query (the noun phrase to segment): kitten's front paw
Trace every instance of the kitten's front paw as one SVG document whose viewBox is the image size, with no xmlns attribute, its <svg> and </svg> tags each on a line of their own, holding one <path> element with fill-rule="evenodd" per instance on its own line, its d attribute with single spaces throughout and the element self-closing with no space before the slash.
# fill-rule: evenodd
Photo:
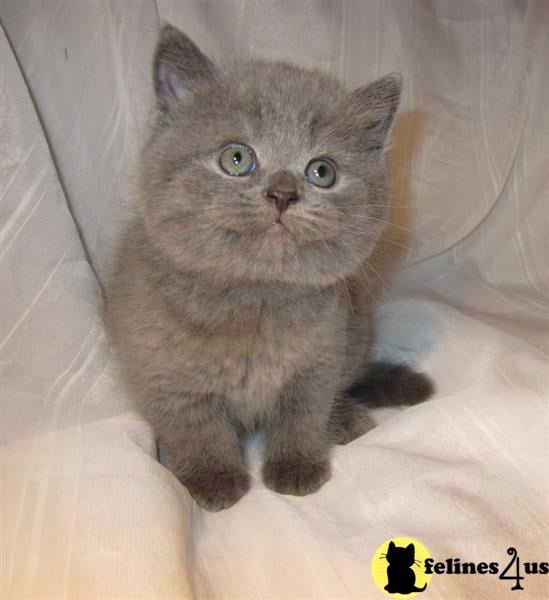
<svg viewBox="0 0 549 600">
<path fill-rule="evenodd" d="M 192 496 L 201 507 L 210 511 L 216 512 L 227 508 L 236 503 L 250 488 L 250 482 L 248 474 L 243 471 L 235 470 L 226 470 L 224 471 L 215 471 L 195 474 L 191 477 L 185 479 L 184 483 Z"/>
<path fill-rule="evenodd" d="M 275 491 L 282 494 L 288 494 L 301 496 L 316 492 L 330 477 L 330 466 L 329 461 L 325 460 L 321 461 L 310 461 L 306 462 L 297 460 L 277 461 L 278 462 L 268 460 L 263 467 L 263 480 L 266 486 Z"/>
</svg>

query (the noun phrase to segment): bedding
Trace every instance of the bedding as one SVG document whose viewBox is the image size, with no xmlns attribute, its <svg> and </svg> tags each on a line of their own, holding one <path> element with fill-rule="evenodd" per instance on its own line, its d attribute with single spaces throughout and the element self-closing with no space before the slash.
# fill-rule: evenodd
<svg viewBox="0 0 549 600">
<path fill-rule="evenodd" d="M 549 6 L 546 2 L 392 1 L 239 1 L 32 2 L 27 0 L 1 4 L 1 316 L 2 410 L 1 414 L 2 522 L 1 596 L 7 599 L 47 598 L 372 599 L 385 597 L 370 575 L 370 564 L 378 546 L 401 535 L 421 542 L 436 561 L 498 562 L 502 571 L 515 547 L 521 560 L 523 592 L 510 591 L 516 581 L 489 575 L 433 574 L 424 598 L 548 598 L 548 575 L 525 575 L 523 563 L 549 561 L 549 367 L 548 363 L 549 201 Z M 379 309 L 379 356 L 410 362 L 431 374 L 438 388 L 434 399 L 410 409 L 378 411 L 378 428 L 333 453 L 333 478 L 316 494 L 302 498 L 273 494 L 258 478 L 260 440 L 248 449 L 255 479 L 250 493 L 230 509 L 213 515 L 199 509 L 176 479 L 158 461 L 150 426 L 135 412 L 117 374 L 117 366 L 102 325 L 103 288 L 121 226 L 133 208 L 135 158 L 143 139 L 152 99 L 151 57 L 159 27 L 164 20 L 182 29 L 213 57 L 254 55 L 317 66 L 342 78 L 351 88 L 390 71 L 401 71 L 405 79 L 403 101 L 392 139 L 395 209 L 387 235 L 393 252 L 379 258 L 394 266 L 395 274 L 385 282 Z"/>
</svg>

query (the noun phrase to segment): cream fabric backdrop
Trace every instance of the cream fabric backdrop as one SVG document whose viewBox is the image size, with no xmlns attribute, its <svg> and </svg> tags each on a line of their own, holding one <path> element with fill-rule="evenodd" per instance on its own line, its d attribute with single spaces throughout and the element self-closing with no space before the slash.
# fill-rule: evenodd
<svg viewBox="0 0 549 600">
<path fill-rule="evenodd" d="M 548 413 L 549 149 L 549 6 L 546 2 L 388 1 L 342 2 L 203 1 L 55 2 L 3 2 L 1 138 L 2 228 L 1 232 L 2 322 L 2 598 L 382 598 L 369 576 L 371 555 L 380 543 L 398 534 L 422 540 L 434 557 L 506 563 L 508 545 L 517 546 L 522 560 L 548 560 Z M 395 212 L 389 236 L 400 253 L 397 272 L 380 307 L 380 353 L 415 363 L 432 373 L 439 387 L 435 400 L 406 411 L 379 414 L 380 427 L 334 454 L 334 478 L 316 495 L 304 498 L 276 496 L 255 479 L 254 488 L 237 506 L 214 516 L 198 509 L 175 479 L 155 461 L 152 434 L 122 393 L 101 323 L 101 285 L 123 218 L 132 211 L 133 164 L 151 106 L 150 59 L 161 19 L 180 27 L 214 57 L 259 56 L 318 66 L 343 78 L 350 87 L 389 71 L 403 71 L 406 83 L 401 113 L 393 133 Z M 489 576 L 434 576 L 424 598 L 516 597 L 508 583 Z M 525 598 L 547 598 L 547 577 L 531 576 L 523 581 Z M 254 450 L 250 455 L 256 473 L 259 459 Z"/>
</svg>

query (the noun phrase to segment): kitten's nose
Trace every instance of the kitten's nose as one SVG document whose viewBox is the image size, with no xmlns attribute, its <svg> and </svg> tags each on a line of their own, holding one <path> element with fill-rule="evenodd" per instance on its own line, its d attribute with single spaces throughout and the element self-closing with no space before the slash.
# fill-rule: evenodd
<svg viewBox="0 0 549 600">
<path fill-rule="evenodd" d="M 297 183 L 293 175 L 287 172 L 278 172 L 270 178 L 268 187 L 265 193 L 267 201 L 272 202 L 281 213 L 285 211 L 289 206 L 291 204 L 295 203 L 300 199 L 297 190 Z"/>
</svg>

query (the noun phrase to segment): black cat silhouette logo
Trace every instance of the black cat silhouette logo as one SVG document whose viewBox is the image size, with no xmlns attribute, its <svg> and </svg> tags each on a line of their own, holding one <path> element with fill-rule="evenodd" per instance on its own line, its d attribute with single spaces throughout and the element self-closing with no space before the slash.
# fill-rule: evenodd
<svg viewBox="0 0 549 600">
<path fill-rule="evenodd" d="M 398 537 L 387 541 L 378 548 L 372 560 L 372 576 L 379 589 L 389 596 L 410 598 L 425 590 L 431 578 L 431 574 L 425 573 L 425 560 L 430 557 L 428 550 L 419 542 L 410 538 Z"/>
<path fill-rule="evenodd" d="M 386 559 L 388 563 L 387 572 L 388 584 L 383 588 L 391 594 L 398 593 L 407 595 L 414 592 L 421 592 L 425 590 L 428 584 L 426 584 L 421 588 L 415 587 L 416 575 L 411 567 L 415 564 L 420 564 L 415 558 L 415 547 L 412 542 L 405 547 L 396 546 L 393 541 L 390 541 L 386 555 Z"/>
</svg>

